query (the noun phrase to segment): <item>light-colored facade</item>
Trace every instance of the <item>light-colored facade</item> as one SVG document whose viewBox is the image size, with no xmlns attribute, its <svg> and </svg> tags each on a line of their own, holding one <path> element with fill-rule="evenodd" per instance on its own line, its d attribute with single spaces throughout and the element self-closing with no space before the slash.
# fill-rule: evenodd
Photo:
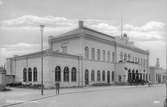
<svg viewBox="0 0 167 107">
<path fill-rule="evenodd" d="M 155 66 L 151 66 L 150 68 L 150 72 L 151 78 L 152 83 L 156 84 L 159 83 L 165 83 L 166 81 L 166 70 L 161 67 L 160 68 L 159 58 L 157 58 L 157 61 Z"/>
<path fill-rule="evenodd" d="M 44 61 L 44 83 L 45 87 L 53 87 L 56 81 L 60 81 L 60 85 L 63 87 L 74 86 L 82 86 L 89 85 L 97 83 L 106 83 L 113 84 L 116 82 L 128 82 L 133 79 L 134 80 L 139 79 L 148 80 L 150 79 L 149 66 L 149 52 L 135 47 L 133 43 L 129 41 L 127 35 L 125 34 L 120 37 L 114 37 L 91 29 L 84 26 L 81 20 L 78 28 L 56 37 L 49 37 L 48 44 L 49 42 L 49 49 L 43 51 Z M 34 53 L 20 56 L 16 56 L 12 58 L 7 58 L 7 75 L 15 75 L 15 81 L 22 82 L 26 84 L 30 83 L 35 84 L 40 84 L 41 80 L 41 52 Z"/>
</svg>

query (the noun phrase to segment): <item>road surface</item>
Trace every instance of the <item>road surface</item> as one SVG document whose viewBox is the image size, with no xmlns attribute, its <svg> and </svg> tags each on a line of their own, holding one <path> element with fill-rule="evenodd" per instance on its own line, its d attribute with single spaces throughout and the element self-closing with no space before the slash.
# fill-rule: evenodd
<svg viewBox="0 0 167 107">
<path fill-rule="evenodd" d="M 106 87 L 102 88 L 102 87 L 99 88 L 97 87 L 90 90 L 84 89 L 80 89 L 85 91 L 77 92 L 75 94 L 75 92 L 63 94 L 61 94 L 57 96 L 56 95 L 49 97 L 32 101 L 28 101 L 20 104 L 10 106 L 13 107 L 163 107 L 163 101 L 165 97 L 165 85 L 160 85 L 162 86 L 144 87 L 139 86 L 137 87 L 131 87 L 125 88 L 121 87 L 117 88 Z"/>
</svg>

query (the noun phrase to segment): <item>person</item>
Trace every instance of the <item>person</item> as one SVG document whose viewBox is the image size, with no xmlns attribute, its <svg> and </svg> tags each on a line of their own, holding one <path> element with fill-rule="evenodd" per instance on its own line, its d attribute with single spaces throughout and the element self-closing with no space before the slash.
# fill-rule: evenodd
<svg viewBox="0 0 167 107">
<path fill-rule="evenodd" d="M 56 82 L 56 94 L 59 94 L 60 85 L 59 82 Z"/>
<path fill-rule="evenodd" d="M 164 105 L 164 107 L 167 107 L 167 98 L 165 98 Z"/>
</svg>

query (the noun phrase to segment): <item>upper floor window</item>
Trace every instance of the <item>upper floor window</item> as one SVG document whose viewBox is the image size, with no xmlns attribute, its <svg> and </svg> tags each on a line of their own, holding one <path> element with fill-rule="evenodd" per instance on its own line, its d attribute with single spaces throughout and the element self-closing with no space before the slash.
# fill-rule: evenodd
<svg viewBox="0 0 167 107">
<path fill-rule="evenodd" d="M 108 51 L 107 54 L 107 61 L 110 62 L 110 51 Z"/>
<path fill-rule="evenodd" d="M 135 57 L 135 62 L 137 62 L 137 57 Z"/>
<path fill-rule="evenodd" d="M 62 46 L 62 51 L 63 53 L 67 53 L 67 46 Z"/>
<path fill-rule="evenodd" d="M 105 61 L 105 50 L 103 50 L 103 61 Z"/>
<path fill-rule="evenodd" d="M 100 60 L 100 49 L 97 49 L 97 60 Z"/>
<path fill-rule="evenodd" d="M 140 58 L 138 58 L 138 62 L 140 65 Z"/>
<path fill-rule="evenodd" d="M 85 47 L 85 58 L 88 59 L 89 57 L 89 48 L 87 47 Z"/>
<path fill-rule="evenodd" d="M 115 53 L 113 51 L 112 53 L 112 61 L 114 64 L 115 57 Z"/>
<path fill-rule="evenodd" d="M 133 62 L 135 62 L 135 57 L 133 55 Z"/>
<path fill-rule="evenodd" d="M 127 54 L 125 52 L 124 57 L 124 61 L 128 60 L 127 59 Z"/>
<path fill-rule="evenodd" d="M 123 52 L 120 52 L 120 60 L 123 60 Z"/>
<path fill-rule="evenodd" d="M 130 61 L 131 57 L 130 53 L 129 55 L 128 53 L 128 61 Z"/>
<path fill-rule="evenodd" d="M 95 61 L 95 48 L 92 48 L 91 51 L 92 57 L 91 55 L 93 61 L 94 59 Z"/>
</svg>

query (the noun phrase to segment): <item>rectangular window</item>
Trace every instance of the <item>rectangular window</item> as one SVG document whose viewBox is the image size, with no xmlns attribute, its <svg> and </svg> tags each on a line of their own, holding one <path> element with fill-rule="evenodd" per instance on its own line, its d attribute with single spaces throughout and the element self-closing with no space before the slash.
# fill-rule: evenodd
<svg viewBox="0 0 167 107">
<path fill-rule="evenodd" d="M 67 46 L 62 46 L 62 51 L 63 53 L 67 53 Z"/>
<path fill-rule="evenodd" d="M 105 50 L 103 50 L 103 61 L 105 61 Z"/>
<path fill-rule="evenodd" d="M 123 52 L 120 52 L 120 59 L 122 62 L 123 58 Z"/>
<path fill-rule="evenodd" d="M 128 61 L 132 60 L 131 59 L 131 55 L 129 53 L 128 55 Z"/>
<path fill-rule="evenodd" d="M 107 61 L 110 62 L 110 51 L 108 51 L 107 54 Z"/>
<path fill-rule="evenodd" d="M 100 49 L 97 49 L 97 60 L 100 61 Z"/>
<path fill-rule="evenodd" d="M 112 53 L 112 61 L 114 64 L 115 57 L 115 53 L 113 51 Z"/>
<path fill-rule="evenodd" d="M 92 56 L 92 60 L 95 60 L 95 48 L 92 48 L 91 50 Z"/>
</svg>

